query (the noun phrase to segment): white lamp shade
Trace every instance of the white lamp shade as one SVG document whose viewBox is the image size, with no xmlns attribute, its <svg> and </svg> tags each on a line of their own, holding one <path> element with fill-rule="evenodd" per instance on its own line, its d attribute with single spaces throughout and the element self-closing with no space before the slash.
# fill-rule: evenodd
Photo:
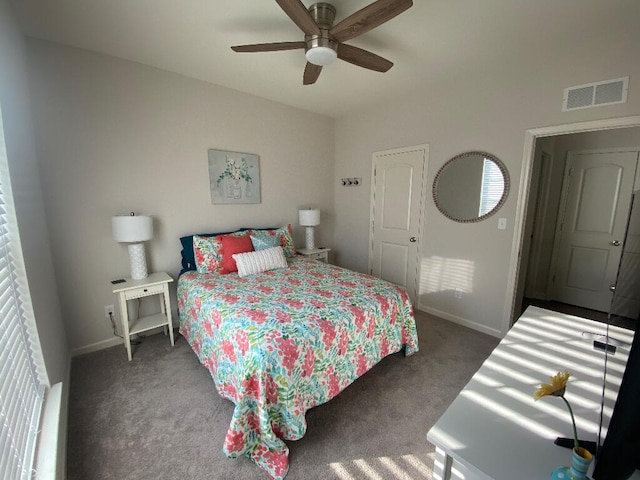
<svg viewBox="0 0 640 480">
<path fill-rule="evenodd" d="M 320 224 L 320 211 L 316 209 L 307 209 L 303 210 L 299 210 L 299 224 L 303 226 L 316 226 Z"/>
<path fill-rule="evenodd" d="M 118 242 L 136 243 L 150 240 L 153 236 L 153 226 L 151 217 L 142 215 L 118 215 L 112 217 L 112 225 L 113 239 Z"/>
</svg>

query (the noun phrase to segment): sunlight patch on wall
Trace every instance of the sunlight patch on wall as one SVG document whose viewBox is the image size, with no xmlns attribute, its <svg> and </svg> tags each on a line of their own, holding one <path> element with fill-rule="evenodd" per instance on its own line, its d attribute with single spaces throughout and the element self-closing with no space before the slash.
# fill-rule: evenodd
<svg viewBox="0 0 640 480">
<path fill-rule="evenodd" d="M 448 291 L 454 291 L 458 290 L 465 294 L 473 292 L 474 262 L 469 260 L 447 258 L 436 256 L 424 258 L 421 263 L 419 294 L 427 294 Z"/>
</svg>

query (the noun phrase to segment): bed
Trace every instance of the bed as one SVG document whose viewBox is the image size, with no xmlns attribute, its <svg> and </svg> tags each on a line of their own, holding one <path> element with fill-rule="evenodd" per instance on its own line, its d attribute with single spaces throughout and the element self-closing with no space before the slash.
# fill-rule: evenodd
<svg viewBox="0 0 640 480">
<path fill-rule="evenodd" d="M 303 257 L 290 248 L 284 266 L 246 275 L 238 262 L 239 272 L 222 273 L 190 269 L 189 260 L 185 261 L 185 250 L 189 250 L 189 237 L 183 237 L 183 268 L 177 287 L 180 331 L 204 366 L 210 371 L 219 395 L 235 403 L 235 408 L 222 450 L 228 457 L 247 455 L 273 479 L 283 479 L 288 470 L 288 448 L 284 441 L 300 439 L 306 432 L 305 413 L 311 408 L 329 401 L 386 356 L 401 351 L 410 356 L 418 350 L 418 340 L 411 302 L 404 290 L 380 279 Z"/>
</svg>

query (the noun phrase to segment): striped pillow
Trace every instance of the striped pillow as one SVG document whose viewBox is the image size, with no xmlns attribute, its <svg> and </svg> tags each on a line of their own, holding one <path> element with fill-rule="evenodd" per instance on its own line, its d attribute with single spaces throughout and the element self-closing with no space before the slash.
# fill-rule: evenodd
<svg viewBox="0 0 640 480">
<path fill-rule="evenodd" d="M 278 246 L 257 251 L 234 254 L 232 256 L 236 263 L 238 271 L 238 275 L 242 277 L 267 271 L 275 269 L 288 267 L 287 261 L 282 247 Z"/>
</svg>

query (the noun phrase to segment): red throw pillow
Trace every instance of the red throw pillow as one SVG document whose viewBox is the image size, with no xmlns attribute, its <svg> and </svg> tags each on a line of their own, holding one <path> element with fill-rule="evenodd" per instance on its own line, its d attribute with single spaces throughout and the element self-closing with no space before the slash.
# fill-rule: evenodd
<svg viewBox="0 0 640 480">
<path fill-rule="evenodd" d="M 233 272 L 237 272 L 237 266 L 235 261 L 232 256 L 234 254 L 255 251 L 249 234 L 246 235 L 237 236 L 229 235 L 225 235 L 221 237 L 222 263 L 222 274 L 227 274 Z"/>
</svg>

